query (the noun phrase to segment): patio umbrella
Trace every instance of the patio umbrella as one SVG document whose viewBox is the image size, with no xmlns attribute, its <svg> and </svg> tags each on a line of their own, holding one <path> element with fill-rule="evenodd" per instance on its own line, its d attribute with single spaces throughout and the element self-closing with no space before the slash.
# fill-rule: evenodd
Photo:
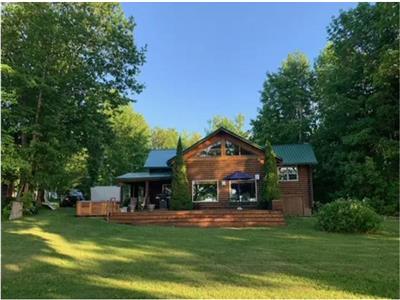
<svg viewBox="0 0 400 300">
<path fill-rule="evenodd" d="M 224 178 L 226 180 L 247 180 L 252 179 L 255 177 L 247 173 L 239 171 L 235 171 L 235 172 L 229 175 Z M 240 188 L 240 184 L 238 184 L 238 188 L 239 202 L 241 202 L 241 197 L 240 199 L 241 193 Z"/>
<path fill-rule="evenodd" d="M 244 172 L 239 171 L 235 171 L 235 172 L 229 175 L 224 178 L 226 180 L 245 180 L 254 179 L 254 176 Z"/>
</svg>

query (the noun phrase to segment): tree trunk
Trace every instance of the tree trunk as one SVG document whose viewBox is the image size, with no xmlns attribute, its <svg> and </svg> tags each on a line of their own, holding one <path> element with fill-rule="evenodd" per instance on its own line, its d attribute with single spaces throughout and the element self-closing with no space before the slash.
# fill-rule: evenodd
<svg viewBox="0 0 400 300">
<path fill-rule="evenodd" d="M 37 207 L 41 207 L 42 206 L 42 202 L 44 202 L 44 191 L 43 189 L 39 189 L 38 192 L 36 199 L 36 203 Z"/>
<path fill-rule="evenodd" d="M 40 112 L 43 104 L 42 95 L 42 90 L 39 91 L 39 92 L 37 104 L 35 118 L 35 128 L 33 134 L 33 141 L 36 141 L 38 136 L 37 127 L 39 126 L 39 122 Z"/>
</svg>

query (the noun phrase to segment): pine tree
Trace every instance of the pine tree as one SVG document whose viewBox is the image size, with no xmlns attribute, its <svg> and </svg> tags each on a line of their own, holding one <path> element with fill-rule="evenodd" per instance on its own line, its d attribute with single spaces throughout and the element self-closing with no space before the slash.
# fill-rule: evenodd
<svg viewBox="0 0 400 300">
<path fill-rule="evenodd" d="M 261 193 L 261 198 L 259 202 L 260 208 L 268 208 L 272 205 L 272 200 L 278 199 L 280 196 L 280 191 L 279 186 L 277 169 L 276 162 L 276 156 L 271 145 L 267 140 L 265 148 L 264 171 L 265 174 L 262 182 Z"/>
<path fill-rule="evenodd" d="M 171 186 L 172 190 L 170 208 L 174 210 L 192 209 L 192 204 L 191 197 L 189 191 L 189 185 L 186 172 L 186 167 L 183 159 L 183 155 L 182 142 L 180 136 L 178 141 L 175 161 L 173 165 L 172 172 L 173 172 L 172 177 L 172 182 Z"/>
</svg>

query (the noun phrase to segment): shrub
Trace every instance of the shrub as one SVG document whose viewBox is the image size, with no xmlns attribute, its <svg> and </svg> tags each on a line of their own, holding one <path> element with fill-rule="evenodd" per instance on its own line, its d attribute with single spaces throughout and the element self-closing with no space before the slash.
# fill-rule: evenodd
<svg viewBox="0 0 400 300">
<path fill-rule="evenodd" d="M 4 197 L 6 198 L 2 198 L 1 201 L 1 208 L 4 209 L 5 207 L 10 206 L 10 204 L 11 202 L 17 200 L 13 197 Z"/>
<path fill-rule="evenodd" d="M 358 200 L 340 198 L 323 206 L 317 215 L 317 223 L 319 228 L 325 231 L 334 232 L 369 232 L 377 230 L 382 221 L 382 218 L 364 202 Z"/>
<path fill-rule="evenodd" d="M 34 193 L 30 192 L 25 192 L 21 198 L 21 202 L 23 203 L 23 214 L 26 215 L 33 215 L 38 213 L 38 210 L 36 206 Z"/>
<path fill-rule="evenodd" d="M 2 219 L 4 220 L 8 220 L 10 216 L 11 212 L 11 202 L 7 203 L 2 209 Z"/>
</svg>

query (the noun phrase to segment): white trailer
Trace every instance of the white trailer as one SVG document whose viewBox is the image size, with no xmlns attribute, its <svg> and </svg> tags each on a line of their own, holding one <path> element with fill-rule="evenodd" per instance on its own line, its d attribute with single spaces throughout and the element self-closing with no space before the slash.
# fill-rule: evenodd
<svg viewBox="0 0 400 300">
<path fill-rule="evenodd" d="M 117 186 L 95 186 L 90 189 L 91 197 L 90 196 L 91 201 L 107 201 L 111 199 L 111 198 L 115 198 L 116 201 L 120 201 L 121 197 L 121 187 Z"/>
</svg>

